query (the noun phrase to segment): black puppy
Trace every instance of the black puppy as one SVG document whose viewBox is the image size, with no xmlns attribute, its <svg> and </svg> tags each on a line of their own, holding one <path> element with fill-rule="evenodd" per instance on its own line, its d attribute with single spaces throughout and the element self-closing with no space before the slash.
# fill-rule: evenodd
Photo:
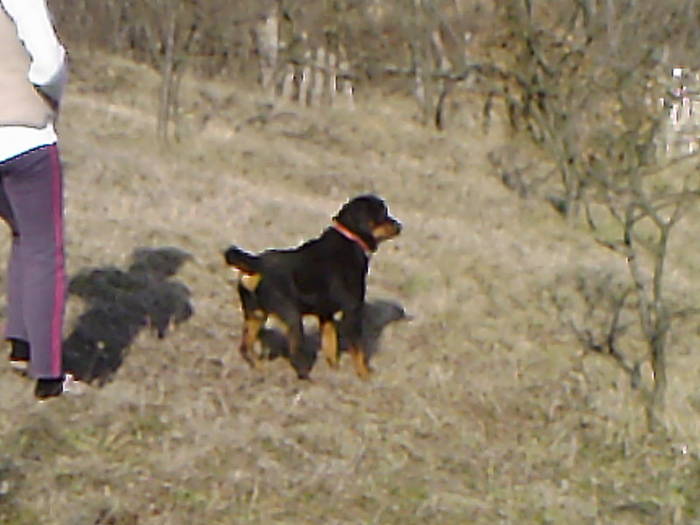
<svg viewBox="0 0 700 525">
<path fill-rule="evenodd" d="M 259 333 L 269 316 L 274 316 L 284 325 L 287 335 L 290 360 L 300 379 L 308 378 L 312 362 L 302 351 L 304 314 L 318 316 L 321 335 L 321 347 L 328 363 L 333 367 L 338 367 L 338 340 L 337 323 L 342 321 L 357 374 L 364 379 L 370 375 L 367 353 L 363 348 L 362 325 L 362 313 L 365 302 L 366 280 L 370 257 L 382 241 L 395 237 L 401 230 L 401 224 L 389 214 L 383 199 L 373 195 L 362 195 L 347 202 L 333 219 L 333 224 L 324 231 L 321 236 L 292 249 L 268 250 L 256 255 L 244 251 L 233 245 L 224 253 L 226 262 L 242 272 L 238 286 L 244 317 L 244 326 L 240 349 L 242 356 L 251 366 L 256 367 L 259 361 L 251 356 Z"/>
</svg>

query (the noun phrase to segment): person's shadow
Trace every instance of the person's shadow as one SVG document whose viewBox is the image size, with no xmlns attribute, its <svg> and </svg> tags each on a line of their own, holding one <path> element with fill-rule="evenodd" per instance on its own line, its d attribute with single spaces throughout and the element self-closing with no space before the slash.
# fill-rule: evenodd
<svg viewBox="0 0 700 525">
<path fill-rule="evenodd" d="M 64 369 L 80 380 L 101 385 L 109 381 L 120 367 L 133 340 L 142 329 L 152 328 L 159 338 L 165 338 L 170 327 L 188 320 L 193 314 L 189 289 L 174 277 L 185 262 L 192 257 L 178 248 L 164 247 L 160 248 L 138 248 L 132 253 L 131 262 L 126 271 L 115 267 L 91 268 L 82 270 L 69 280 L 68 292 L 83 299 L 86 304 L 86 310 L 77 320 L 75 326 L 64 342 L 63 349 Z"/>
</svg>

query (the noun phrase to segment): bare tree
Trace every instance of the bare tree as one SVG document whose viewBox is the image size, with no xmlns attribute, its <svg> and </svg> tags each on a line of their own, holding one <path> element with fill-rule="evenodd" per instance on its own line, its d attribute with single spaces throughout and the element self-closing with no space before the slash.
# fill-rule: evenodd
<svg viewBox="0 0 700 525">
<path fill-rule="evenodd" d="M 444 127 L 447 111 L 446 101 L 454 86 L 469 77 L 465 59 L 469 36 L 480 23 L 491 25 L 482 5 L 490 1 L 464 3 L 460 0 L 401 0 L 397 2 L 378 0 L 325 0 L 317 2 L 302 0 L 205 0 L 133 0 L 97 2 L 50 0 L 62 31 L 72 44 L 119 53 L 150 64 L 161 72 L 163 80 L 158 111 L 158 132 L 161 137 L 169 136 L 169 128 L 177 116 L 178 80 L 186 67 L 204 75 L 256 75 L 265 95 L 281 94 L 308 103 L 333 105 L 336 101 L 353 108 L 355 89 L 362 81 L 384 88 L 389 82 L 414 95 L 425 123 Z"/>
<path fill-rule="evenodd" d="M 663 4 L 644 2 L 606 2 L 595 0 L 562 0 L 556 3 L 528 0 L 509 0 L 500 7 L 502 34 L 494 37 L 493 45 L 509 51 L 483 70 L 500 86 L 513 127 L 524 131 L 545 152 L 559 175 L 562 210 L 572 224 L 582 218 L 598 242 L 625 257 L 641 330 L 653 376 L 653 384 L 647 406 L 647 422 L 652 431 L 660 427 L 667 383 L 666 346 L 674 317 L 681 313 L 672 309 L 666 286 L 669 240 L 673 231 L 700 196 L 696 159 L 672 160 L 658 156 L 657 137 L 665 116 L 657 101 L 664 96 L 673 61 L 687 57 L 688 36 L 694 35 L 697 18 L 691 1 L 671 0 Z M 614 322 L 606 346 L 609 355 L 623 356 L 614 336 L 617 329 Z M 626 371 L 630 367 L 622 357 L 616 361 Z M 579 337 L 590 348 L 601 345 Z M 619 304 L 620 309 L 629 301 L 626 294 Z M 697 42 L 690 45 L 700 53 Z M 677 47 L 680 39 L 687 47 Z"/>
</svg>

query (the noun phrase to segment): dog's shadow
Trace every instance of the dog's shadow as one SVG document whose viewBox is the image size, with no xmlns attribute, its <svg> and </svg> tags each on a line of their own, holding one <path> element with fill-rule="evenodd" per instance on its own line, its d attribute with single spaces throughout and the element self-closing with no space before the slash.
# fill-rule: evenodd
<svg viewBox="0 0 700 525">
<path fill-rule="evenodd" d="M 130 345 L 141 330 L 148 328 L 153 329 L 159 338 L 164 338 L 171 326 L 188 320 L 193 314 L 189 289 L 174 277 L 185 262 L 192 257 L 178 248 L 165 247 L 161 248 L 138 248 L 132 253 L 130 266 L 125 270 L 114 267 L 90 268 L 82 270 L 69 280 L 68 293 L 79 297 L 86 303 L 86 310 L 78 318 L 73 329 L 63 343 L 64 369 L 83 381 L 102 385 L 109 381 L 122 364 Z"/>
<path fill-rule="evenodd" d="M 390 300 L 378 299 L 364 303 L 362 314 L 362 338 L 361 342 L 369 361 L 381 348 L 381 337 L 384 330 L 387 326 L 398 321 L 410 320 L 412 318 L 399 303 Z M 261 330 L 259 337 L 264 357 L 271 360 L 280 357 L 289 358 L 289 350 L 287 338 L 281 331 L 275 328 L 266 327 Z M 313 366 L 321 346 L 321 337 L 317 328 L 304 334 L 302 350 L 305 357 Z M 338 348 L 341 353 L 347 352 L 349 346 L 347 326 L 341 321 L 338 325 Z"/>
</svg>

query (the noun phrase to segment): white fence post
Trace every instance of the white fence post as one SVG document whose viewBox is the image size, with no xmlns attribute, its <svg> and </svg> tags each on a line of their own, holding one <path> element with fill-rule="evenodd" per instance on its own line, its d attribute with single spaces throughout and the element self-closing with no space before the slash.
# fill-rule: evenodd
<svg viewBox="0 0 700 525">
<path fill-rule="evenodd" d="M 662 106 L 667 113 L 667 117 L 662 137 L 664 154 L 671 158 L 695 153 L 699 149 L 700 129 L 700 73 L 676 66 L 672 71 L 671 80 L 671 99 L 662 99 Z"/>
</svg>

